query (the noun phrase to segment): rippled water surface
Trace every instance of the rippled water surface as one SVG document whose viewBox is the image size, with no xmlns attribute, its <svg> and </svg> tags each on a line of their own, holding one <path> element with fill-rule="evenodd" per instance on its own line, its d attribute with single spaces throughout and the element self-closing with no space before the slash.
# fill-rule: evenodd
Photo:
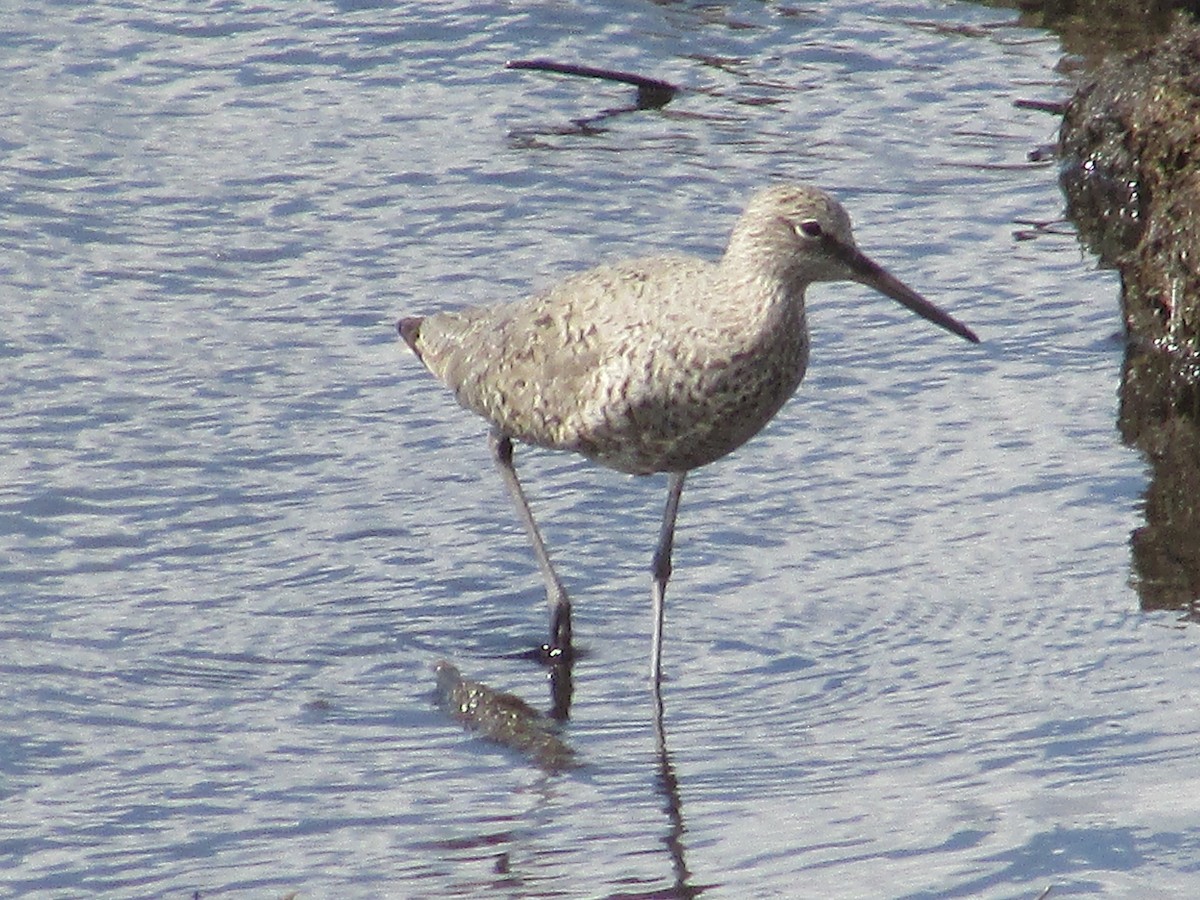
<svg viewBox="0 0 1200 900">
<path fill-rule="evenodd" d="M 7 896 L 678 896 L 945 897 L 1190 896 L 1200 889 L 1200 774 L 1196 634 L 1170 614 L 1143 614 L 1130 577 L 1129 533 L 1142 521 L 1143 464 L 1116 436 L 1117 285 L 1063 233 L 1018 240 L 1022 220 L 1055 220 L 1062 206 L 1053 167 L 1026 161 L 1057 123 L 1013 101 L 1065 97 L 1054 37 L 1016 27 L 1009 12 L 956 3 L 266 3 L 256 5 L 116 2 L 11 5 L 0 24 L 0 179 L 0 447 L 0 892 Z M 814 362 L 799 395 L 756 441 L 688 481 L 668 602 L 662 752 L 645 677 L 650 621 L 646 570 L 665 491 L 662 478 L 628 479 L 565 456 L 519 449 L 519 462 L 575 603 L 579 661 L 571 717 L 558 734 L 580 765 L 554 773 L 465 729 L 431 702 L 436 661 L 545 709 L 546 672 L 517 656 L 543 639 L 545 615 L 538 574 L 489 459 L 483 431 L 394 339 L 397 315 L 510 299 L 600 259 L 667 249 L 715 255 L 746 195 L 776 177 L 821 183 L 852 210 L 861 246 L 985 338 L 971 348 L 856 286 L 813 290 Z M 663 110 L 594 117 L 632 102 L 627 87 L 502 68 L 521 56 L 587 62 L 671 79 L 687 89 Z"/>
</svg>

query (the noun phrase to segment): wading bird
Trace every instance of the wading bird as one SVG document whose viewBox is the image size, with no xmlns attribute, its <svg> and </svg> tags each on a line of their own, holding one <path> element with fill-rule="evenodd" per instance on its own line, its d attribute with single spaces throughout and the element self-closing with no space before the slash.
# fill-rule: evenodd
<svg viewBox="0 0 1200 900">
<path fill-rule="evenodd" d="M 827 193 L 809 186 L 782 183 L 755 194 L 734 227 L 726 250 L 718 263 L 685 256 L 658 256 L 605 265 L 574 275 L 546 292 L 519 301 L 399 320 L 399 334 L 432 373 L 453 390 L 460 404 L 491 422 L 491 450 L 530 539 L 544 579 L 550 611 L 550 635 L 543 651 L 549 659 L 571 657 L 571 608 L 566 590 L 554 569 L 513 465 L 513 441 L 575 452 L 612 469 L 635 475 L 668 474 L 668 496 L 652 567 L 653 632 L 650 674 L 656 687 L 661 678 L 664 593 L 669 578 L 676 517 L 686 474 L 734 451 L 764 427 L 800 385 L 810 356 L 804 292 L 813 281 L 857 281 L 886 295 L 922 317 L 973 343 L 977 335 L 881 268 L 856 247 L 846 210 Z"/>
</svg>

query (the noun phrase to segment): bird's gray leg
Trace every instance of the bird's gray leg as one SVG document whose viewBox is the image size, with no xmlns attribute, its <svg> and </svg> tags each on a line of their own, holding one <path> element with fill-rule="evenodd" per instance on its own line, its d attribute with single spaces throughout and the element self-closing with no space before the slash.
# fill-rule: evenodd
<svg viewBox="0 0 1200 900">
<path fill-rule="evenodd" d="M 672 569 L 672 555 L 675 525 L 686 472 L 669 473 L 668 495 L 659 540 L 652 561 L 652 597 L 653 619 L 651 661 L 651 681 L 656 691 L 661 682 L 661 669 L 665 591 Z"/>
<path fill-rule="evenodd" d="M 532 544 L 535 556 L 544 578 L 550 613 L 549 643 L 542 648 L 549 659 L 557 659 L 571 656 L 571 620 L 570 601 L 562 584 L 551 563 L 547 550 L 516 472 L 513 460 L 513 445 L 510 437 L 495 429 L 490 433 L 490 444 L 497 465 Z"/>
</svg>

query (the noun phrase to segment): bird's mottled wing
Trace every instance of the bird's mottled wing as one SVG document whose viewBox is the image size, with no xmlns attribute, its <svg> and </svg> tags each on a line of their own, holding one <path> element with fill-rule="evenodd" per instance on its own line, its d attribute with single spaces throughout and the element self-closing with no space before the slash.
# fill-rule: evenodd
<svg viewBox="0 0 1200 900">
<path fill-rule="evenodd" d="M 550 290 L 515 303 L 472 308 L 429 316 L 420 325 L 420 353 L 428 368 L 455 391 L 460 404 L 480 414 L 514 438 L 551 448 L 578 449 L 579 435 L 603 395 L 607 403 L 649 367 L 649 361 L 661 348 L 655 334 L 670 335 L 673 321 L 696 306 L 688 303 L 688 285 L 696 275 L 712 269 L 709 263 L 684 257 L 638 260 L 592 269 L 567 279 Z"/>
</svg>

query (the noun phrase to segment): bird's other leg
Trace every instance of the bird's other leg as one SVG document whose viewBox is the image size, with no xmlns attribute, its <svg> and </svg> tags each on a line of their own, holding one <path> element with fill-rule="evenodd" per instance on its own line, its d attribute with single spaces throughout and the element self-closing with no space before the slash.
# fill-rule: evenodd
<svg viewBox="0 0 1200 900">
<path fill-rule="evenodd" d="M 513 446 L 511 437 L 493 429 L 490 436 L 491 449 L 498 468 L 532 544 L 535 556 L 544 579 L 550 612 L 549 642 L 541 648 L 547 660 L 558 661 L 571 656 L 571 618 L 570 601 L 562 584 L 551 563 L 547 550 L 516 472 L 513 460 Z"/>
<path fill-rule="evenodd" d="M 675 525 L 686 472 L 674 472 L 669 474 L 668 494 L 658 543 L 652 561 L 652 599 L 653 621 L 651 657 L 651 682 L 656 691 L 661 683 L 661 667 L 664 617 L 665 613 L 664 604 L 665 591 L 672 569 L 672 555 Z"/>
</svg>

